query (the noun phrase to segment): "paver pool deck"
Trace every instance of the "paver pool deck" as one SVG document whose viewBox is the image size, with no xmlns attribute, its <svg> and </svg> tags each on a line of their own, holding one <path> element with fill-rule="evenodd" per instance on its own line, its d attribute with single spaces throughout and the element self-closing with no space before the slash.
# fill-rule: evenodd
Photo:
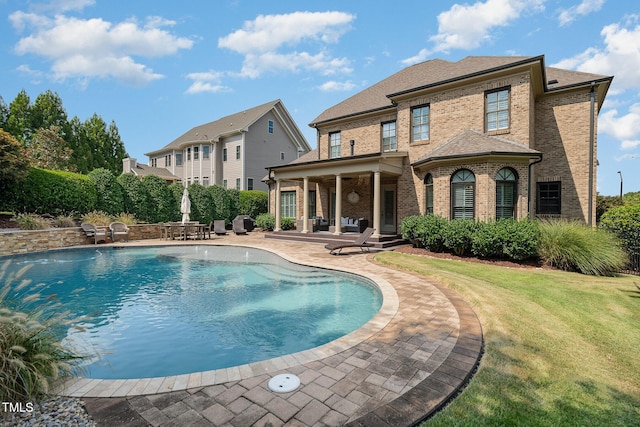
<svg viewBox="0 0 640 427">
<path fill-rule="evenodd" d="M 420 276 L 382 266 L 373 261 L 374 253 L 364 254 L 355 249 L 345 250 L 345 255 L 333 256 L 320 244 L 293 242 L 265 239 L 261 232 L 242 236 L 230 235 L 185 244 L 196 245 L 238 245 L 266 249 L 296 263 L 351 272 L 373 279 L 384 292 L 383 308 L 370 322 L 347 336 L 320 347 L 295 354 L 233 368 L 163 378 L 132 380 L 105 380 L 75 379 L 68 383 L 61 394 L 82 397 L 87 409 L 99 426 L 342 426 L 412 426 L 426 418 L 457 394 L 471 376 L 480 360 L 483 345 L 481 326 L 471 307 L 454 292 Z M 283 373 L 298 375 L 301 384 L 295 391 L 276 394 L 267 387 L 270 378 Z M 151 240 L 117 244 L 129 246 L 179 244 L 186 243 Z"/>
</svg>

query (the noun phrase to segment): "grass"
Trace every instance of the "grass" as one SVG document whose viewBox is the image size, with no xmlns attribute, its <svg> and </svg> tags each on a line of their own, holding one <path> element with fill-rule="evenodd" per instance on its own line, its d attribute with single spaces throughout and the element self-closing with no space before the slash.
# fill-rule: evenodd
<svg viewBox="0 0 640 427">
<path fill-rule="evenodd" d="M 478 371 L 464 391 L 442 411 L 426 422 L 428 426 L 476 426 L 483 425 L 554 426 L 637 426 L 640 415 L 640 278 L 631 276 L 597 277 L 553 270 L 529 269 L 508 269 L 484 264 L 436 259 L 390 252 L 376 254 L 376 260 L 382 264 L 418 273 L 455 290 L 471 305 L 481 321 L 485 343 L 485 352 Z"/>
</svg>

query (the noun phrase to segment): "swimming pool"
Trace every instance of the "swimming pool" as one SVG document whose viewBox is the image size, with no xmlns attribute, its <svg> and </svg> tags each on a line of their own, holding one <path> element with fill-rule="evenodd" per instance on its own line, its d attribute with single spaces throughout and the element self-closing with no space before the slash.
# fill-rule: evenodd
<svg viewBox="0 0 640 427">
<path fill-rule="evenodd" d="M 359 276 L 293 264 L 269 252 L 252 248 L 223 246 L 172 246 L 144 248 L 109 248 L 56 251 L 13 257 L 12 268 L 20 268 L 27 264 L 32 265 L 25 275 L 36 283 L 45 283 L 44 295 L 52 295 L 75 314 L 92 316 L 84 332 L 65 331 L 65 340 L 90 352 L 97 350 L 103 358 L 86 365 L 86 377 L 107 379 L 149 378 L 218 369 L 260 361 L 322 345 L 359 328 L 375 315 L 382 303 L 381 293 L 373 283 Z"/>
</svg>

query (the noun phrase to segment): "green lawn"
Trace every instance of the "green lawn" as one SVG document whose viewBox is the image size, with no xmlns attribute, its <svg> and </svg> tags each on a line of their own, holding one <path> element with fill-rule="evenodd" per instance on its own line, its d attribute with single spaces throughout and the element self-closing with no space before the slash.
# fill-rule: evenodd
<svg viewBox="0 0 640 427">
<path fill-rule="evenodd" d="M 424 424 L 430 426 L 483 426 L 487 425 L 550 426 L 640 426 L 640 276 L 598 277 L 541 269 L 518 269 L 386 252 L 376 255 L 376 260 L 383 264 L 415 272 L 455 290 L 473 307 L 482 325 L 485 344 L 485 352 L 478 371 L 465 390 L 441 412 Z"/>
</svg>

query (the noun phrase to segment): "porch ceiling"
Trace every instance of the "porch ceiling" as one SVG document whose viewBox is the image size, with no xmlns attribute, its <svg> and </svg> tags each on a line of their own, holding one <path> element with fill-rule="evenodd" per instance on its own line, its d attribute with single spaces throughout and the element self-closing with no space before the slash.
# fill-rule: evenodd
<svg viewBox="0 0 640 427">
<path fill-rule="evenodd" d="M 299 180 L 307 177 L 311 179 L 333 177 L 337 175 L 346 176 L 354 176 L 376 172 L 389 176 L 400 176 L 402 172 L 404 159 L 408 157 L 408 152 L 388 152 L 384 153 L 379 153 L 333 159 L 328 159 L 282 166 L 271 169 L 271 179 L 294 180 Z"/>
</svg>

